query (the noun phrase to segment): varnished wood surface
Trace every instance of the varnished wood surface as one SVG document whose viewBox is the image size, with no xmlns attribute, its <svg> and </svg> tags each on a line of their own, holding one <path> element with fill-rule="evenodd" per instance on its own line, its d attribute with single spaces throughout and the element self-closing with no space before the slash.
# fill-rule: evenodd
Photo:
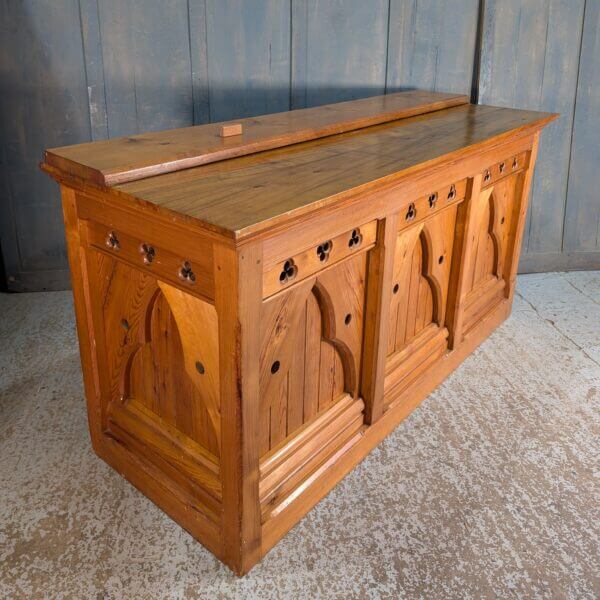
<svg viewBox="0 0 600 600">
<path fill-rule="evenodd" d="M 425 113 L 467 103 L 469 99 L 464 95 L 413 90 L 300 110 L 285 112 L 238 120 L 231 124 L 215 123 L 193 127 L 141 134 L 93 143 L 82 144 L 46 150 L 45 163 L 73 175 L 104 185 L 113 185 L 262 151 Z M 222 129 L 236 126 L 240 127 L 240 134 L 231 138 L 222 135 Z"/>
<path fill-rule="evenodd" d="M 540 128 L 553 116 L 486 107 L 460 106 L 348 133 L 109 188 L 61 176 L 90 424 L 94 449 L 238 574 L 245 574 L 339 479 L 430 392 L 509 313 Z M 221 219 L 248 220 L 259 234 L 233 243 L 184 210 L 215 210 Z M 153 204 L 144 196 L 154 194 L 169 202 Z M 123 191 L 144 188 L 138 199 Z"/>
<path fill-rule="evenodd" d="M 240 238 L 261 231 L 337 200 L 346 192 L 361 190 L 374 183 L 381 184 L 407 174 L 411 169 L 433 167 L 437 161 L 459 158 L 464 153 L 502 140 L 521 131 L 541 126 L 555 117 L 550 114 L 482 106 L 466 105 L 275 150 L 155 177 L 117 186 L 118 191 L 201 221 L 227 234 Z"/>
</svg>

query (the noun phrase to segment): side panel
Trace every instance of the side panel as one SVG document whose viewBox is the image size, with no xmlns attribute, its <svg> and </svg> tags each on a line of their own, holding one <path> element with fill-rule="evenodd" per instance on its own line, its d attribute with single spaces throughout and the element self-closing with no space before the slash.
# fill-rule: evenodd
<svg viewBox="0 0 600 600">
<path fill-rule="evenodd" d="M 95 451 L 218 556 L 223 557 L 221 538 L 223 503 L 221 425 L 221 363 L 219 353 L 219 323 L 213 301 L 212 242 L 196 237 L 194 246 L 187 252 L 185 231 L 171 239 L 171 227 L 143 227 L 144 218 L 135 219 L 105 210 L 91 197 L 63 187 L 63 200 L 91 434 Z M 186 261 L 198 276 L 192 280 L 188 272 L 180 273 Z"/>
</svg>

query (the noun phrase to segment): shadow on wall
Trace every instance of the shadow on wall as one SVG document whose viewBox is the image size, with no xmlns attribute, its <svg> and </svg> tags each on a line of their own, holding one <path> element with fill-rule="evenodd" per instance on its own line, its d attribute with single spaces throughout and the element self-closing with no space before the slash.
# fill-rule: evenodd
<svg viewBox="0 0 600 600">
<path fill-rule="evenodd" d="M 1 2 L 0 7 L 0 191 L 0 236 L 9 288 L 17 291 L 64 288 L 69 283 L 58 187 L 37 168 L 46 147 L 80 142 L 89 139 L 90 131 L 78 12 L 57 6 L 55 10 L 48 10 L 29 2 Z"/>
<path fill-rule="evenodd" d="M 79 0 L 55 0 L 51 8 L 40 0 L 0 3 L 0 239 L 9 290 L 63 289 L 70 285 L 58 186 L 38 168 L 46 148 L 150 131 L 260 115 L 383 94 L 386 89 L 377 85 L 319 83 L 292 88 L 288 82 L 265 85 L 265 81 L 232 72 L 232 79 L 243 79 L 243 85 L 222 80 L 199 86 L 189 63 L 189 50 L 186 45 L 187 62 L 182 61 L 181 38 L 175 35 L 166 53 L 163 40 L 155 44 L 145 31 L 135 34 L 142 36 L 141 47 L 132 49 L 125 24 L 103 45 L 93 37 L 93 25 L 81 19 Z M 82 15 L 97 14 L 87 10 Z"/>
</svg>

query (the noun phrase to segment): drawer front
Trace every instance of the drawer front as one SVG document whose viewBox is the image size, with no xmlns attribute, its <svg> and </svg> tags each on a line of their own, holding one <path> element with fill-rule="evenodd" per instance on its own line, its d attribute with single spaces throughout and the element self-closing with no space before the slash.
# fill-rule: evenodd
<svg viewBox="0 0 600 600">
<path fill-rule="evenodd" d="M 376 220 L 363 224 L 334 237 L 322 240 L 318 243 L 302 250 L 275 264 L 266 266 L 263 278 L 263 297 L 268 297 L 308 278 L 351 256 L 362 253 L 371 248 L 376 241 L 377 225 Z"/>
<path fill-rule="evenodd" d="M 420 197 L 411 202 L 405 210 L 399 214 L 398 221 L 398 226 L 400 231 L 411 228 L 414 224 L 419 223 L 436 215 L 450 206 L 457 204 L 463 201 L 465 197 L 467 186 L 467 179 L 463 179 L 456 182 L 431 191 L 426 195 Z"/>
<path fill-rule="evenodd" d="M 147 274 L 164 280 L 190 293 L 199 295 L 209 299 L 214 298 L 214 283 L 212 271 L 212 251 L 208 249 L 202 256 L 198 255 L 192 256 L 177 253 L 156 244 L 149 238 L 145 240 L 123 232 L 122 228 L 112 227 L 93 221 L 87 221 L 88 244 L 97 250 L 110 255 L 116 260 L 123 261 Z"/>
<path fill-rule="evenodd" d="M 482 187 L 484 188 L 494 184 L 500 180 L 514 174 L 527 168 L 528 158 L 527 152 L 522 152 L 518 154 L 511 155 L 506 158 L 491 165 L 483 171 Z"/>
</svg>

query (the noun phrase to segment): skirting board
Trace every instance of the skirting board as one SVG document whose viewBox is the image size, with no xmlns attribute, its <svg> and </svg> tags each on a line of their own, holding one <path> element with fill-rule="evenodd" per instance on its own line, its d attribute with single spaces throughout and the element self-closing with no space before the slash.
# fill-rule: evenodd
<svg viewBox="0 0 600 600">
<path fill-rule="evenodd" d="M 565 252 L 561 253 L 528 253 L 522 254 L 519 264 L 519 274 L 558 271 L 591 270 L 600 270 L 600 252 Z"/>
</svg>

